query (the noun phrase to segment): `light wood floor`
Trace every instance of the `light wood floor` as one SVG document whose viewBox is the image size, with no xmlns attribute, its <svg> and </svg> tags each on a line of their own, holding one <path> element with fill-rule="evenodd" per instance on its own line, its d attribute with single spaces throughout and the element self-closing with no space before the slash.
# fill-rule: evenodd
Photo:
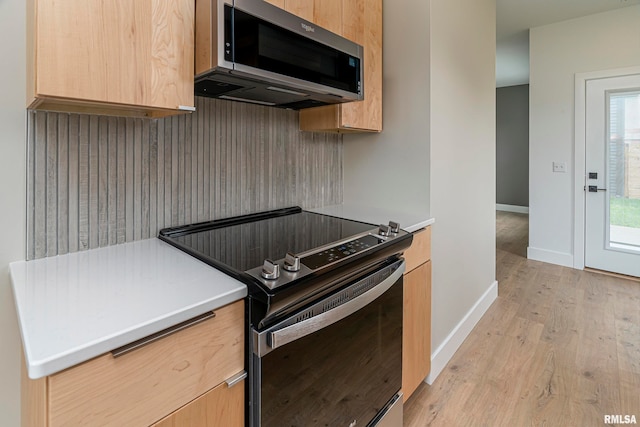
<svg viewBox="0 0 640 427">
<path fill-rule="evenodd" d="M 525 257 L 528 235 L 528 215 L 497 212 L 497 278 L 499 282 L 499 296 L 431 387 L 423 383 L 404 406 L 405 426 L 604 426 L 604 414 L 634 415 L 640 424 L 640 283 L 619 278 L 529 260 Z"/>
</svg>

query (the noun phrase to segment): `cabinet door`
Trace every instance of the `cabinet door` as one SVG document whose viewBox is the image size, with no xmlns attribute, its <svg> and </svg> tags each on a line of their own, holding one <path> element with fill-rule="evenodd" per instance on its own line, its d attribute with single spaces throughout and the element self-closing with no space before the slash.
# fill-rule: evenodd
<svg viewBox="0 0 640 427">
<path fill-rule="evenodd" d="M 223 383 L 193 401 L 162 420 L 152 425 L 153 427 L 244 427 L 244 416 L 245 412 L 244 401 L 244 392 L 245 380 L 230 387 Z"/>
<path fill-rule="evenodd" d="M 402 382 L 403 400 L 406 401 L 430 372 L 431 358 L 430 344 L 431 336 L 431 261 L 428 261 L 405 275 L 403 285 L 404 294 L 403 333 L 403 353 Z"/>
<path fill-rule="evenodd" d="M 364 29 L 365 7 L 365 0 L 358 0 L 352 1 L 344 0 L 342 7 L 342 12 L 343 16 L 342 21 L 342 36 L 360 45 L 364 45 Z"/>
<path fill-rule="evenodd" d="M 265 0 L 265 1 L 278 7 L 282 9 L 285 9 L 285 0 Z"/>
<path fill-rule="evenodd" d="M 266 1 L 308 21 L 312 22 L 328 30 L 338 34 L 342 34 L 342 14 L 343 0 L 266 0 Z"/>
<path fill-rule="evenodd" d="M 81 105 L 88 109 L 101 105 L 124 108 L 128 106 L 151 110 L 178 110 L 180 106 L 190 107 L 194 105 L 193 84 L 194 0 L 178 0 L 169 2 L 162 0 L 113 0 L 109 1 L 93 0 L 80 1 L 62 0 L 33 0 L 35 6 L 30 19 L 34 19 L 33 73 L 32 94 L 36 99 L 35 108 L 43 102 Z"/>
<path fill-rule="evenodd" d="M 143 97 L 143 105 L 156 106 L 162 108 L 177 109 L 182 106 L 191 107 L 195 106 L 194 91 L 194 30 L 195 4 L 193 0 L 150 0 L 151 22 L 151 41 L 149 50 L 141 53 L 149 58 L 150 64 L 147 72 L 150 73 L 148 91 Z"/>
<path fill-rule="evenodd" d="M 341 128 L 350 129 L 358 129 L 378 132 L 382 130 L 382 10 L 382 0 L 364 0 L 364 12 L 363 16 L 352 15 L 343 17 L 343 24 L 350 18 L 356 21 L 350 26 L 354 28 L 363 27 L 362 44 L 364 48 L 364 100 L 356 102 L 342 104 Z"/>
<path fill-rule="evenodd" d="M 308 21 L 313 22 L 314 14 L 314 0 L 285 0 L 285 10 Z"/>
<path fill-rule="evenodd" d="M 330 31 L 343 36 L 343 23 L 342 19 L 343 13 L 342 9 L 343 5 L 343 0 L 315 0 L 314 5 L 313 22 L 318 25 Z"/>
</svg>

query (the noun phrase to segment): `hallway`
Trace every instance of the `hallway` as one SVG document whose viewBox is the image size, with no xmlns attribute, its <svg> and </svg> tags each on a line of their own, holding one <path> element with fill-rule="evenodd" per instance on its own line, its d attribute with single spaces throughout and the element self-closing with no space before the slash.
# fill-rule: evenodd
<svg viewBox="0 0 640 427">
<path fill-rule="evenodd" d="M 632 281 L 525 259 L 528 236 L 528 215 L 497 211 L 496 272 L 499 288 L 498 297 L 431 387 L 423 383 L 405 405 L 404 427 L 452 426 L 603 426 L 606 415 L 633 415 L 640 420 L 640 283 Z"/>
</svg>

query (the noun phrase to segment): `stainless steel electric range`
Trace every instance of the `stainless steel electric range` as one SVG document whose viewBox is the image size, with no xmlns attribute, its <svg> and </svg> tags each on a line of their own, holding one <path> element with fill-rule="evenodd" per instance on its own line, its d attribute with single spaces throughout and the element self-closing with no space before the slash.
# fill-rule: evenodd
<svg viewBox="0 0 640 427">
<path fill-rule="evenodd" d="M 412 235 L 393 222 L 379 226 L 310 212 L 296 207 L 160 230 L 159 238 L 246 283 L 248 287 L 246 364 L 249 376 L 247 392 L 247 424 L 253 427 L 312 426 L 402 426 L 401 374 L 402 368 L 402 275 L 404 268 L 403 251 L 411 245 Z"/>
</svg>

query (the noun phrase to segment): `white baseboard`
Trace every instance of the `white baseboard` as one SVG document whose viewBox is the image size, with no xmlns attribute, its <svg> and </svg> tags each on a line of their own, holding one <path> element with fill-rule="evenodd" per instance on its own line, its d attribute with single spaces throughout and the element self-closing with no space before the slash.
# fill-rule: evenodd
<svg viewBox="0 0 640 427">
<path fill-rule="evenodd" d="M 502 211 L 520 213 L 528 214 L 529 212 L 529 207 L 525 206 L 521 206 L 504 204 L 496 204 L 496 210 L 498 211 Z"/>
<path fill-rule="evenodd" d="M 527 258 L 533 260 L 564 266 L 574 268 L 573 259 L 573 255 L 569 253 L 565 253 L 549 250 L 532 247 L 527 247 Z"/>
<path fill-rule="evenodd" d="M 494 281 L 484 294 L 480 297 L 464 317 L 446 338 L 442 344 L 432 353 L 431 360 L 431 369 L 430 373 L 425 380 L 427 384 L 431 385 L 446 366 L 449 361 L 480 319 L 498 296 L 498 282 Z"/>
</svg>

